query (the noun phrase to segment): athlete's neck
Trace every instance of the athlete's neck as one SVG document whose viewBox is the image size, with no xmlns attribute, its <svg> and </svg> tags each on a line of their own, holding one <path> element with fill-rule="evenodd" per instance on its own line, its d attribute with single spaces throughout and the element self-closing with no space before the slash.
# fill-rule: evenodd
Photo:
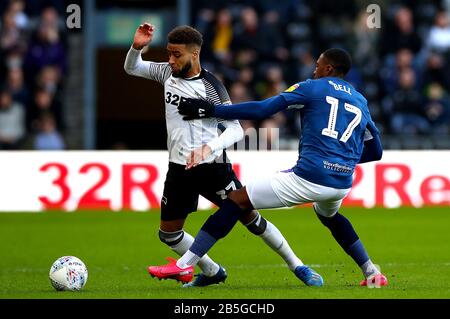
<svg viewBox="0 0 450 319">
<path fill-rule="evenodd" d="M 342 79 L 344 79 L 345 75 L 341 74 L 343 73 L 332 72 L 329 76 L 330 77 L 334 77 Z"/>
<path fill-rule="evenodd" d="M 200 75 L 201 71 L 201 67 L 200 63 L 195 63 L 197 64 L 192 65 L 191 69 L 187 73 L 185 77 L 187 79 L 189 79 Z"/>
</svg>

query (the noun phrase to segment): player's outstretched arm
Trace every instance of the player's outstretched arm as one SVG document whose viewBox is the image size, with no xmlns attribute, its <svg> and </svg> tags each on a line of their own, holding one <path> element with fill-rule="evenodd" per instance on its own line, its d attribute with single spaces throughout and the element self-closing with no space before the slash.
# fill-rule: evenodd
<svg viewBox="0 0 450 319">
<path fill-rule="evenodd" d="M 178 109 L 181 115 L 185 115 L 184 119 L 187 120 L 203 118 L 216 117 L 226 119 L 253 119 L 260 120 L 268 117 L 284 109 L 288 108 L 289 104 L 282 96 L 278 95 L 279 96 L 272 97 L 263 101 L 253 101 L 230 105 L 219 105 L 215 106 L 206 101 L 197 99 L 186 99 L 180 102 Z"/>
</svg>

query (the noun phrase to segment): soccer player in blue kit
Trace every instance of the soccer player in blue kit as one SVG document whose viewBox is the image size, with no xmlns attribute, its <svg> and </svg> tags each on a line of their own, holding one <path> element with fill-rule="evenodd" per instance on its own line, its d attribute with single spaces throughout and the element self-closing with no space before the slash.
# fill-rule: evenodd
<svg viewBox="0 0 450 319">
<path fill-rule="evenodd" d="M 254 209 L 286 207 L 308 203 L 313 203 L 313 207 L 322 224 L 328 228 L 335 239 L 344 250 L 360 267 L 364 276 L 361 286 L 378 287 L 388 285 L 387 279 L 373 263 L 349 220 L 338 212 L 342 202 L 351 189 L 355 166 L 359 163 L 381 160 L 382 148 L 378 131 L 371 118 L 366 99 L 343 79 L 351 67 L 351 57 L 345 50 L 333 48 L 322 53 L 317 61 L 313 79 L 298 83 L 279 95 L 259 102 L 247 102 L 228 106 L 214 105 L 205 100 L 189 99 L 179 105 L 179 113 L 185 115 L 185 120 L 214 117 L 226 119 L 262 119 L 280 111 L 294 107 L 300 109 L 302 125 L 299 147 L 299 157 L 295 166 L 290 170 L 279 172 L 272 176 L 250 182 L 246 187 L 231 192 L 221 208 L 205 222 L 188 251 L 174 264 L 149 267 L 149 273 L 159 278 L 174 278 L 180 273 L 191 271 L 201 257 L 220 239 L 226 236 L 244 213 Z"/>
</svg>

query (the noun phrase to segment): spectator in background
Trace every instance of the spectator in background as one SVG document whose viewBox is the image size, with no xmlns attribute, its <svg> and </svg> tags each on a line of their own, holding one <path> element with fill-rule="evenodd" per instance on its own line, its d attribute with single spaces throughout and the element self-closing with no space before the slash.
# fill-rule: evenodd
<svg viewBox="0 0 450 319">
<path fill-rule="evenodd" d="M 270 10 L 265 13 L 263 22 L 264 22 L 263 28 L 264 30 L 265 39 L 271 46 L 271 51 L 269 51 L 269 55 L 268 59 L 274 62 L 286 62 L 290 57 L 290 51 L 286 48 L 285 37 L 280 35 L 284 33 L 285 29 L 281 27 L 279 11 L 275 10 Z"/>
<path fill-rule="evenodd" d="M 279 65 L 272 65 L 267 68 L 265 75 L 265 79 L 263 83 L 261 83 L 261 90 L 260 95 L 262 100 L 275 96 L 288 89 L 283 77 L 283 71 Z M 271 117 L 262 121 L 259 126 L 265 129 L 265 133 L 262 137 L 260 134 L 260 138 L 265 138 L 268 149 L 272 149 L 275 145 L 275 139 L 286 134 L 285 124 L 286 122 L 286 112 L 278 112 Z"/>
<path fill-rule="evenodd" d="M 263 69 L 265 72 L 264 80 L 257 85 L 260 87 L 258 91 L 261 100 L 263 100 L 268 98 L 279 94 L 284 91 L 287 87 L 283 77 L 283 71 L 279 65 L 271 65 L 267 66 L 264 64 Z"/>
<path fill-rule="evenodd" d="M 27 135 L 42 127 L 40 118 L 43 113 L 50 111 L 56 119 L 58 129 L 64 129 L 64 124 L 61 104 L 58 99 L 62 92 L 62 76 L 67 69 L 64 35 L 66 30 L 64 21 L 60 17 L 57 9 L 61 12 L 65 12 L 65 3 L 60 1 L 44 0 L 29 1 L 21 0 L 5 0 L 0 2 L 0 82 L 5 82 L 5 86 L 2 92 L 1 130 L 3 133 L 1 139 L 2 148 L 14 149 L 18 146 L 27 147 L 21 141 L 26 139 Z M 14 126 L 16 134 L 19 138 L 4 138 L 8 135 L 3 131 L 12 131 Z M 11 103 L 5 102 L 11 99 Z"/>
<path fill-rule="evenodd" d="M 316 60 L 313 56 L 310 50 L 302 50 L 298 52 L 297 53 L 298 60 L 297 67 L 297 76 L 295 81 L 304 81 L 307 79 L 312 78 L 312 76 L 316 66 Z"/>
<path fill-rule="evenodd" d="M 447 11 L 439 11 L 436 16 L 434 25 L 431 28 L 428 37 L 428 48 L 436 52 L 444 53 L 450 51 L 450 22 Z"/>
<path fill-rule="evenodd" d="M 61 74 L 66 73 L 66 54 L 64 46 L 60 39 L 60 35 L 58 29 L 58 27 L 51 23 L 42 22 L 39 26 L 36 37 L 32 41 L 26 56 L 25 67 L 30 75 L 29 81 L 34 81 L 36 76 L 44 67 L 49 65 L 56 66 Z"/>
<path fill-rule="evenodd" d="M 61 80 L 61 74 L 60 69 L 56 66 L 51 65 L 47 65 L 42 68 L 38 75 L 36 79 L 36 86 L 43 88 L 47 91 L 53 95 L 57 94 L 60 90 Z"/>
<path fill-rule="evenodd" d="M 40 18 L 40 24 L 43 25 L 48 26 L 57 30 L 58 30 L 58 34 L 60 41 L 64 47 L 65 49 L 67 45 L 66 32 L 66 26 L 63 19 L 60 18 L 60 15 L 54 6 L 46 6 L 42 11 Z"/>
<path fill-rule="evenodd" d="M 26 50 L 26 40 L 24 31 L 19 28 L 16 23 L 16 15 L 13 11 L 7 10 L 3 15 L 1 28 L 0 33 L 0 49 L 8 53 L 14 51 L 22 53 Z"/>
<path fill-rule="evenodd" d="M 23 58 L 24 60 L 23 53 L 19 50 L 13 50 L 11 51 L 6 53 L 5 58 L 3 62 L 4 62 L 5 69 L 7 69 L 22 68 L 23 64 Z M 3 73 L 6 74 L 6 73 L 7 72 Z"/>
<path fill-rule="evenodd" d="M 450 99 L 448 93 L 446 93 L 442 85 L 436 82 L 433 82 L 428 86 L 426 90 L 425 111 L 426 117 L 430 124 L 432 133 L 445 134 L 450 133 L 449 129 L 450 123 Z"/>
<path fill-rule="evenodd" d="M 13 14 L 15 22 L 17 27 L 22 30 L 26 30 L 29 26 L 29 19 L 26 13 L 25 12 L 25 7 L 26 5 L 24 0 L 10 0 L 10 2 L 8 10 Z"/>
<path fill-rule="evenodd" d="M 414 55 L 411 50 L 406 48 L 402 48 L 393 55 L 387 57 L 385 63 L 385 64 L 380 73 L 380 76 L 384 84 L 383 88 L 386 94 L 391 94 L 396 91 L 399 87 L 399 74 L 404 70 L 411 69 L 415 72 L 416 79 L 419 78 L 420 74 L 419 68 L 416 64 L 414 60 Z M 419 86 L 419 82 L 418 84 L 416 80 L 416 86 Z"/>
<path fill-rule="evenodd" d="M 5 87 L 0 90 L 0 149 L 7 150 L 14 150 L 19 148 L 20 144 L 26 133 L 25 120 L 25 113 L 24 106 L 17 102 L 13 101 L 11 95 Z"/>
<path fill-rule="evenodd" d="M 245 102 L 249 101 L 254 100 L 254 97 L 249 90 L 247 86 L 240 82 L 235 82 L 231 85 L 230 92 L 230 98 L 233 104 Z M 248 120 L 240 120 L 241 125 L 245 133 L 247 129 L 256 127 L 256 123 L 254 121 Z"/>
<path fill-rule="evenodd" d="M 241 12 L 240 20 L 235 29 L 232 44 L 232 51 L 237 52 L 242 64 L 247 65 L 259 58 L 266 55 L 268 50 L 273 48 L 268 47 L 269 43 L 264 42 L 264 32 L 260 25 L 258 16 L 255 10 L 250 7 L 246 7 Z"/>
<path fill-rule="evenodd" d="M 26 12 L 33 16 L 37 16 L 41 14 L 43 10 L 50 7 L 60 13 L 64 13 L 66 9 L 67 5 L 67 1 L 55 0 L 30 0 L 26 1 Z"/>
<path fill-rule="evenodd" d="M 56 124 L 58 131 L 63 132 L 64 128 L 64 123 L 62 113 L 62 106 L 52 93 L 51 93 L 44 88 L 38 88 L 35 93 L 33 102 L 31 106 L 30 111 L 28 115 L 28 126 L 31 132 L 35 132 L 38 128 L 38 121 L 43 114 L 50 113 L 54 116 Z"/>
<path fill-rule="evenodd" d="M 424 85 L 429 84 L 433 82 L 438 82 L 444 87 L 450 89 L 450 72 L 449 74 L 450 59 L 446 60 L 444 55 L 433 52 L 431 51 L 426 60 L 424 74 Z"/>
<path fill-rule="evenodd" d="M 193 10 L 199 13 L 197 15 L 195 18 L 195 26 L 198 31 L 204 35 L 206 35 L 210 30 L 210 29 L 215 17 L 215 12 L 214 8 L 212 8 L 213 5 L 210 0 L 206 3 L 202 3 L 200 1 L 197 3 L 201 3 L 199 7 L 198 10 Z"/>
<path fill-rule="evenodd" d="M 216 16 L 215 23 L 212 28 L 211 43 L 211 49 L 213 53 L 215 58 L 222 63 L 226 63 L 227 65 L 231 65 L 231 44 L 233 37 L 233 29 L 231 11 L 227 8 L 223 8 L 218 11 Z"/>
<path fill-rule="evenodd" d="M 65 144 L 62 135 L 57 131 L 56 127 L 55 120 L 52 114 L 48 112 L 43 112 L 37 121 L 37 132 L 34 138 L 34 143 L 33 145 L 35 150 L 65 150 Z"/>
<path fill-rule="evenodd" d="M 9 69 L 7 79 L 7 87 L 14 101 L 18 102 L 24 106 L 28 106 L 30 97 L 29 91 L 24 81 L 24 77 L 23 70 L 20 68 L 17 67 Z"/>
<path fill-rule="evenodd" d="M 400 7 L 395 14 L 394 29 L 392 30 L 386 30 L 382 44 L 384 49 L 382 50 L 386 53 L 394 53 L 398 51 L 403 48 L 407 48 L 415 54 L 417 54 L 421 48 L 422 42 L 415 29 L 412 12 L 408 7 Z"/>
<path fill-rule="evenodd" d="M 401 71 L 399 77 L 399 89 L 390 95 L 385 102 L 385 108 L 388 112 L 390 120 L 390 124 L 391 132 L 395 134 L 424 134 L 429 132 L 429 124 L 425 117 L 422 97 L 419 91 L 415 87 L 416 81 L 415 72 L 410 68 Z"/>
<path fill-rule="evenodd" d="M 360 11 L 357 17 L 353 26 L 353 35 L 349 44 L 353 52 L 352 57 L 355 64 L 360 66 L 364 65 L 365 69 L 369 68 L 372 72 L 376 71 L 377 66 L 379 62 L 377 51 L 378 51 L 379 33 L 376 28 L 369 28 L 367 21 L 369 14 L 365 9 Z"/>
<path fill-rule="evenodd" d="M 255 85 L 255 73 L 253 69 L 247 66 L 242 68 L 239 72 L 238 81 L 240 82 L 247 87 L 248 91 L 249 89 L 251 93 L 251 95 L 255 95 L 254 89 Z"/>
</svg>

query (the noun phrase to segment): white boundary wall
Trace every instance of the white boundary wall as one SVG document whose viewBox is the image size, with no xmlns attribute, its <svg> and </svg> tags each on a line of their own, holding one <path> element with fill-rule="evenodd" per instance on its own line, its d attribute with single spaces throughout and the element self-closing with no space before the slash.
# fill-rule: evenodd
<svg viewBox="0 0 450 319">
<path fill-rule="evenodd" d="M 101 209 L 146 211 L 150 208 L 159 208 L 168 161 L 167 152 L 105 151 L 68 151 L 64 152 L 0 152 L 0 212 L 38 212 L 54 208 L 72 211 L 82 208 L 87 209 L 97 208 Z M 450 151 L 385 151 L 382 161 L 358 166 L 352 191 L 344 204 L 368 207 L 378 206 L 387 207 L 437 205 L 450 206 Z M 294 151 L 279 152 L 228 152 L 229 156 L 244 185 L 252 179 L 294 166 L 298 153 Z M 199 203 L 199 208 L 204 209 L 213 207 L 203 197 Z"/>
</svg>

